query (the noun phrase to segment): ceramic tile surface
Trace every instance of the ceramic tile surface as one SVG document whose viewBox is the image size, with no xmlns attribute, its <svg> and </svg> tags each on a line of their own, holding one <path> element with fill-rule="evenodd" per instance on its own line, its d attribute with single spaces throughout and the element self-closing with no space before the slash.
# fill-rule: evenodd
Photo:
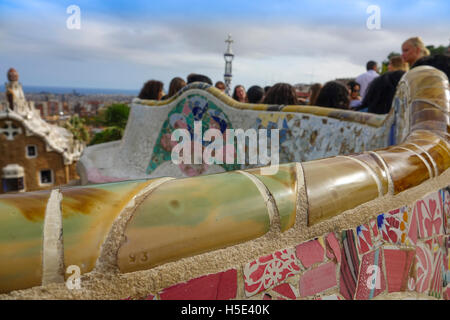
<svg viewBox="0 0 450 320">
<path fill-rule="evenodd" d="M 342 259 L 340 267 L 340 292 L 343 297 L 347 300 L 353 300 L 356 289 L 357 281 L 359 274 L 359 260 L 357 251 L 355 243 L 355 239 L 354 235 L 353 230 L 347 230 L 342 232 Z"/>
<path fill-rule="evenodd" d="M 249 263 L 244 266 L 244 278 L 245 292 L 248 297 L 274 286 L 283 281 L 289 277 L 299 273 L 301 269 L 295 257 L 295 250 L 292 248 L 288 248 L 260 258 Z"/>
<path fill-rule="evenodd" d="M 386 287 L 386 283 L 383 264 L 383 248 L 379 248 L 375 250 L 365 254 L 362 259 L 361 263 L 357 289 L 355 297 L 358 300 L 365 299 L 363 300 L 371 299 L 375 297 L 384 291 Z"/>
<path fill-rule="evenodd" d="M 333 262 L 329 262 L 312 269 L 305 272 L 300 278 L 299 284 L 300 292 L 300 296 L 305 297 L 310 296 L 321 292 L 333 287 L 337 286 L 336 270 L 336 266 Z"/>
<path fill-rule="evenodd" d="M 443 223 L 444 225 L 443 214 L 443 203 L 439 196 L 439 192 L 433 192 L 427 196 L 423 199 L 416 201 L 414 209 L 417 213 L 418 229 L 418 233 L 420 238 L 428 238 L 434 235 L 440 234 L 444 234 Z"/>
<path fill-rule="evenodd" d="M 161 300 L 226 300 L 235 298 L 237 291 L 237 270 L 233 269 L 227 271 L 200 277 L 189 281 L 185 283 L 178 284 L 165 289 L 159 293 Z"/>
<path fill-rule="evenodd" d="M 390 249 L 385 247 L 384 254 L 386 270 L 386 275 L 388 288 L 388 292 L 397 292 L 406 291 L 408 284 L 408 280 L 411 275 L 412 269 L 412 264 L 414 259 L 415 251 L 413 250 L 403 250 L 395 248 Z"/>
<path fill-rule="evenodd" d="M 305 268 L 308 268 L 314 264 L 322 262 L 324 259 L 325 250 L 321 243 L 317 240 L 311 240 L 296 246 L 296 255 L 297 257 Z"/>
</svg>

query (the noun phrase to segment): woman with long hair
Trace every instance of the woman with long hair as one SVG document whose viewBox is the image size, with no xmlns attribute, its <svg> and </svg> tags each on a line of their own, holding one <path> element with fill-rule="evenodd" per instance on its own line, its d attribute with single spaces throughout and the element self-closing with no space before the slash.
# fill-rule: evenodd
<svg viewBox="0 0 450 320">
<path fill-rule="evenodd" d="M 233 96 L 232 94 L 233 99 L 234 99 L 240 102 L 248 102 L 246 91 L 243 85 L 237 85 L 234 89 Z"/>
<path fill-rule="evenodd" d="M 319 106 L 332 108 L 345 109 L 349 109 L 350 97 L 350 91 L 347 87 L 340 83 L 336 81 L 328 81 L 323 87 L 320 91 L 316 101 L 316 105 Z"/>
<path fill-rule="evenodd" d="M 264 105 L 265 104 L 288 105 L 297 105 L 298 101 L 296 91 L 294 87 L 289 84 L 285 83 L 277 83 L 271 87 L 265 96 L 263 100 Z"/>
<path fill-rule="evenodd" d="M 176 77 L 172 79 L 169 86 L 169 91 L 167 95 L 162 98 L 163 100 L 166 99 L 167 99 L 173 96 L 181 89 L 185 86 L 186 86 L 186 82 L 180 77 Z"/>
<path fill-rule="evenodd" d="M 155 80 L 148 80 L 144 85 L 141 90 L 139 94 L 139 99 L 160 100 L 163 96 L 163 84 L 161 81 Z"/>
</svg>

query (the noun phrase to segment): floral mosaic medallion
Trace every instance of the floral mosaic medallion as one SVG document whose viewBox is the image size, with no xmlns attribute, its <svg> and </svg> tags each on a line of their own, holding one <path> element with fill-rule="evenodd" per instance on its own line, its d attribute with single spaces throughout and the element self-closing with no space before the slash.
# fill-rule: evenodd
<svg viewBox="0 0 450 320">
<path fill-rule="evenodd" d="M 194 121 L 201 121 L 203 135 L 209 129 L 216 129 L 220 131 L 225 139 L 225 133 L 226 129 L 232 129 L 232 125 L 226 114 L 218 107 L 213 103 L 201 95 L 193 94 L 182 100 L 169 112 L 167 120 L 165 121 L 159 134 L 153 150 L 152 156 L 145 173 L 150 174 L 160 165 L 164 162 L 172 160 L 172 150 L 182 140 L 176 141 L 172 141 L 172 135 L 176 129 L 184 129 L 188 131 L 190 135 L 191 156 L 194 156 L 194 144 L 201 144 L 200 147 L 202 154 L 207 146 L 212 143 L 201 138 L 194 141 Z M 181 171 L 188 176 L 195 176 L 204 173 L 208 167 L 204 158 L 201 164 L 194 164 L 193 157 L 191 164 L 183 163 L 178 165 Z M 227 148 L 226 141 L 223 142 L 223 158 L 222 164 L 216 163 L 228 171 L 241 169 L 241 165 L 237 164 L 225 164 L 225 158 L 226 152 L 233 151 L 236 158 L 236 142 L 233 140 L 233 145 Z"/>
<path fill-rule="evenodd" d="M 260 258 L 249 263 L 244 266 L 244 278 L 245 294 L 249 297 L 262 291 L 275 286 L 289 277 L 299 273 L 301 269 L 295 257 L 295 250 L 292 248 L 288 248 Z"/>
</svg>

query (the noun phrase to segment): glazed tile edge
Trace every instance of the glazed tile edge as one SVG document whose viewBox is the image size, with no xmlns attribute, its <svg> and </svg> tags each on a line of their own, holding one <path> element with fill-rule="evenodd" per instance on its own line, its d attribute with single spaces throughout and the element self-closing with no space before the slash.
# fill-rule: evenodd
<svg viewBox="0 0 450 320">
<path fill-rule="evenodd" d="M 50 196 L 48 200 L 45 214 L 43 236 L 42 259 L 43 263 L 42 268 L 43 268 L 42 275 L 42 285 L 46 285 L 55 282 L 63 282 L 65 270 L 64 269 L 63 235 L 62 214 L 61 207 L 62 195 L 59 189 L 51 190 Z"/>
<path fill-rule="evenodd" d="M 100 253 L 96 262 L 93 272 L 111 272 L 115 273 L 119 272 L 119 268 L 117 264 L 117 257 L 120 246 L 125 242 L 124 235 L 127 224 L 134 213 L 137 206 L 156 189 L 165 183 L 173 180 L 175 178 L 167 177 L 157 179 L 136 194 L 119 214 L 113 223 L 107 236 L 100 249 Z"/>
<path fill-rule="evenodd" d="M 392 196 L 395 192 L 392 189 L 391 187 L 390 193 Z M 448 142 L 444 140 L 441 140 L 446 144 L 444 145 L 448 146 Z M 447 170 L 449 166 L 448 161 L 447 160 L 446 165 Z M 296 167 L 301 166 L 303 165 L 299 164 L 296 164 L 298 166 Z M 26 194 L 27 193 L 23 194 L 25 200 Z M 448 153 L 448 147 L 445 151 Z M 388 179 L 390 176 L 391 175 L 388 175 Z M 372 152 L 375 154 L 376 154 L 376 152 Z M 224 175 L 228 173 L 223 173 Z M 384 168 L 385 169 L 388 167 Z M 298 211 L 298 206 L 297 209 Z"/>
</svg>

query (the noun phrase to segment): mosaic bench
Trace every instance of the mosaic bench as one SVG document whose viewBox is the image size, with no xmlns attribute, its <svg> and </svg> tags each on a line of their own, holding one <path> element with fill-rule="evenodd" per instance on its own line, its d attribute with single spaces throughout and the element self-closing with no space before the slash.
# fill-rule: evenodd
<svg viewBox="0 0 450 320">
<path fill-rule="evenodd" d="M 51 298 L 74 299 L 402 299 L 449 299 L 450 186 L 449 83 L 444 74 L 431 67 L 418 67 L 407 73 L 400 82 L 394 102 L 395 112 L 404 116 L 393 120 L 395 145 L 381 149 L 308 161 L 282 164 L 275 175 L 262 175 L 260 167 L 185 178 L 161 177 L 57 189 L 48 191 L 0 195 L 0 299 Z"/>
</svg>

